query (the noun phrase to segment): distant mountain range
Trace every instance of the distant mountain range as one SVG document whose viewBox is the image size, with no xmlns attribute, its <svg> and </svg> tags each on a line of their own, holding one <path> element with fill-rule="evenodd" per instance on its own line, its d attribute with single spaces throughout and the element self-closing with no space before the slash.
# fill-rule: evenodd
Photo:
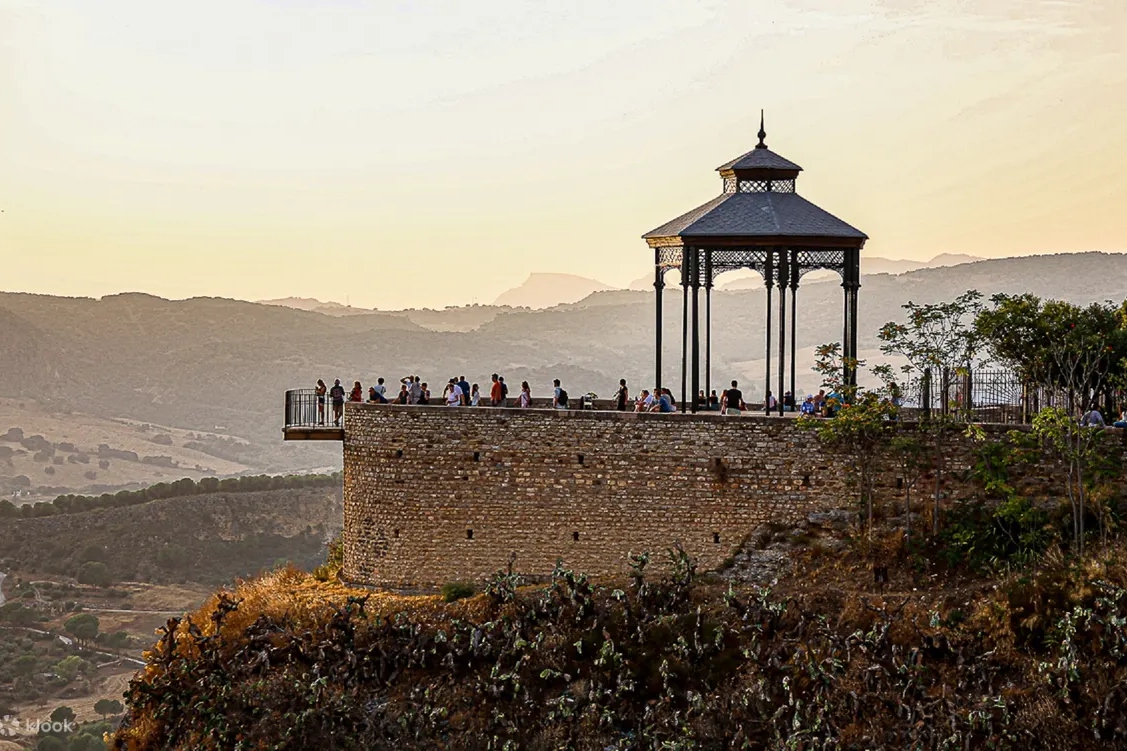
<svg viewBox="0 0 1127 751">
<path fill-rule="evenodd" d="M 466 321 L 457 327 L 443 330 L 468 330 L 493 318 L 484 311 L 499 308 L 520 308 L 541 309 L 577 302 L 595 293 L 620 289 L 592 278 L 562 273 L 532 273 L 523 283 L 500 294 L 492 306 L 471 306 L 482 309 L 482 316 L 465 316 Z M 925 262 L 877 257 L 862 257 L 862 274 L 899 274 L 926 268 L 937 268 L 985 260 L 968 254 L 941 254 Z M 336 316 L 357 315 L 377 312 L 372 309 L 356 308 L 335 302 L 325 302 L 311 298 L 290 297 L 258 301 L 264 304 L 275 305 Z M 717 283 L 716 290 L 742 290 L 763 288 L 762 278 L 754 272 L 746 270 L 726 273 Z M 395 312 L 426 327 L 422 320 L 434 321 L 433 311 L 408 310 Z M 653 278 L 651 274 L 631 282 L 626 288 L 635 291 L 653 291 Z M 833 272 L 815 272 L 804 279 L 806 283 L 837 277 Z M 466 328 L 471 321 L 475 324 Z M 444 320 L 449 316 L 439 316 Z"/>
<path fill-rule="evenodd" d="M 215 436 L 214 445 L 223 447 L 223 435 L 239 437 L 239 464 L 255 471 L 282 471 L 339 464 L 339 447 L 285 444 L 281 442 L 282 394 L 287 388 L 312 387 L 317 378 L 361 381 L 365 388 L 379 375 L 393 384 L 406 373 L 419 373 L 436 386 L 456 374 L 484 384 L 495 370 L 512 382 L 529 380 L 535 396 L 542 396 L 557 376 L 572 393 L 610 394 L 619 378 L 626 377 L 633 388 L 653 385 L 654 294 L 650 291 L 606 290 L 545 309 L 469 306 L 433 311 L 356 312 L 342 316 L 336 307 L 291 300 L 264 304 L 214 298 L 171 301 L 143 294 L 119 294 L 98 299 L 0 293 L 0 397 L 9 398 L 0 434 L 19 426 L 28 437 L 42 431 L 49 442 L 72 439 L 46 434 L 35 416 L 45 411 L 91 425 L 90 442 L 113 442 L 95 437 L 96 420 L 123 419 Z M 880 360 L 876 332 L 884 322 L 901 319 L 903 303 L 948 300 L 967 290 L 1032 294 L 1080 303 L 1127 298 L 1127 254 L 1084 253 L 989 260 L 901 272 L 866 274 L 860 293 L 859 346 L 863 358 Z M 764 290 L 720 290 L 713 295 L 713 383 L 734 378 L 746 379 L 754 396 L 762 389 Z M 805 392 L 819 385 L 809 368 L 814 346 L 841 339 L 841 289 L 835 283 L 812 283 L 798 290 L 799 386 Z M 679 369 L 680 289 L 669 289 L 665 306 L 667 382 L 673 382 Z M 28 470 L 0 459 L 0 484 Z M 56 484 L 38 465 L 34 486 Z M 97 444 L 79 448 L 97 453 Z"/>
</svg>

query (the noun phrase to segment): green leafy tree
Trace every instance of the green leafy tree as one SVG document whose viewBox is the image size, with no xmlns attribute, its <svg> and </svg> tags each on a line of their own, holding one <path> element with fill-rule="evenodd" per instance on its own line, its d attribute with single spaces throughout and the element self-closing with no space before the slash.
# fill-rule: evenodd
<svg viewBox="0 0 1127 751">
<path fill-rule="evenodd" d="M 109 716 L 121 714 L 125 709 L 120 701 L 111 699 L 100 699 L 94 705 L 94 711 L 100 715 L 104 719 Z"/>
<path fill-rule="evenodd" d="M 854 372 L 864 363 L 843 356 L 840 345 L 834 343 L 817 347 L 814 368 L 823 378 L 823 385 L 841 396 L 842 404 L 831 419 L 804 418 L 802 423 L 815 429 L 820 439 L 832 447 L 845 459 L 858 491 L 858 502 L 866 515 L 868 539 L 871 544 L 873 524 L 874 475 L 886 447 L 897 409 L 886 387 L 873 390 L 863 389 L 844 380 L 843 374 Z"/>
<path fill-rule="evenodd" d="M 1127 301 L 1119 305 L 1096 303 L 1083 308 L 1063 301 L 1041 299 L 1030 294 L 1012 296 L 1001 294 L 991 298 L 992 307 L 978 312 L 975 322 L 975 330 L 993 359 L 1015 370 L 1026 384 L 1066 392 L 1073 411 L 1091 409 L 1102 396 L 1109 401 L 1112 389 L 1127 386 Z M 1090 367 L 1094 358 L 1098 367 Z"/>
<path fill-rule="evenodd" d="M 61 723 L 74 722 L 77 716 L 71 707 L 64 705 L 62 705 L 53 710 L 50 716 L 51 722 Z"/>
<path fill-rule="evenodd" d="M 45 735 L 39 739 L 35 747 L 37 751 L 67 751 L 66 742 L 58 737 L 51 735 Z"/>
<path fill-rule="evenodd" d="M 911 302 L 904 305 L 906 322 L 887 322 L 878 333 L 882 353 L 903 359 L 900 369 L 903 382 L 896 381 L 896 389 L 913 388 L 919 390 L 930 373 L 948 368 L 958 375 L 966 375 L 977 353 L 980 337 L 974 323 L 982 309 L 981 294 L 973 290 L 969 290 L 952 301 L 924 305 Z M 930 452 L 934 478 L 933 497 L 933 534 L 938 534 L 943 480 L 945 474 L 950 439 L 956 431 L 953 423 L 964 418 L 971 405 L 964 398 L 955 414 L 944 410 L 923 414 L 920 423 L 921 432 Z M 892 371 L 887 369 L 885 377 L 891 377 Z"/>
<path fill-rule="evenodd" d="M 88 672 L 91 666 L 87 661 L 76 655 L 70 655 L 55 665 L 54 671 L 58 675 L 68 684 L 73 682 L 80 674 L 84 674 Z"/>
<path fill-rule="evenodd" d="M 33 654 L 24 654 L 17 658 L 13 664 L 13 669 L 16 675 L 23 676 L 29 676 L 34 673 L 38 665 L 38 658 Z"/>
<path fill-rule="evenodd" d="M 1102 431 L 1082 425 L 1062 408 L 1045 408 L 1034 417 L 1033 426 L 1035 432 L 1065 468 L 1065 485 L 1072 516 L 1074 552 L 1084 554 L 1086 533 L 1085 522 L 1087 503 L 1087 473 L 1090 466 L 1099 461 L 1099 447 Z M 1101 512 L 1098 518 L 1104 518 Z"/>
<path fill-rule="evenodd" d="M 76 578 L 79 583 L 91 585 L 102 588 L 110 587 L 113 582 L 113 578 L 106 564 L 98 561 L 91 561 L 83 564 L 78 570 Z"/>
<path fill-rule="evenodd" d="M 93 642 L 99 632 L 100 627 L 100 623 L 97 617 L 88 613 L 81 613 L 66 620 L 64 624 L 64 629 L 76 639 L 81 644 L 88 644 Z"/>
</svg>

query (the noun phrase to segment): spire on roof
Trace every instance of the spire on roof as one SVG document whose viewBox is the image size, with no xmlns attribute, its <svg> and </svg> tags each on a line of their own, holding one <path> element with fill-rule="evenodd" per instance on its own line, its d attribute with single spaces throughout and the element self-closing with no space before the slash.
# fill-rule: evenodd
<svg viewBox="0 0 1127 751">
<path fill-rule="evenodd" d="M 766 149 L 768 148 L 765 142 L 766 134 L 764 127 L 764 110 L 761 108 L 761 119 L 760 128 L 758 134 L 759 142 L 755 148 L 760 149 Z"/>
</svg>

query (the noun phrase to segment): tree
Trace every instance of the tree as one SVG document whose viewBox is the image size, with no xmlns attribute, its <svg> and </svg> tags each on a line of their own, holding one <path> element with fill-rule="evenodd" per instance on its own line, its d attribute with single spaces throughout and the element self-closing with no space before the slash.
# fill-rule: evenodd
<svg viewBox="0 0 1127 751">
<path fill-rule="evenodd" d="M 1117 305 L 1095 303 L 1084 308 L 1062 301 L 1041 299 L 1029 294 L 1013 296 L 1000 294 L 991 298 L 993 308 L 981 310 L 976 318 L 975 329 L 986 349 L 994 359 L 1014 369 L 1026 384 L 1067 392 L 1072 409 L 1089 409 L 1102 397 L 1109 399 L 1113 387 L 1127 385 L 1127 302 Z M 1083 362 L 1098 353 L 1100 361 L 1097 369 L 1084 368 Z"/>
<path fill-rule="evenodd" d="M 823 376 L 823 385 L 842 396 L 842 405 L 833 418 L 824 420 L 809 418 L 802 423 L 816 429 L 820 438 L 841 453 L 846 460 L 851 473 L 857 484 L 859 504 L 866 514 L 869 544 L 871 544 L 873 528 L 873 505 L 875 469 L 887 442 L 897 409 L 886 389 L 869 390 L 844 382 L 843 373 L 856 371 L 863 363 L 842 356 L 840 344 L 834 343 L 817 348 L 814 369 Z"/>
<path fill-rule="evenodd" d="M 969 290 L 952 301 L 925 305 L 910 302 L 902 306 L 907 314 L 907 323 L 888 322 L 878 331 L 882 354 L 903 358 L 905 362 L 900 369 L 908 384 L 897 384 L 898 389 L 909 385 L 917 390 L 931 371 L 948 368 L 961 375 L 967 374 L 979 348 L 980 334 L 973 325 L 982 310 L 981 293 Z M 964 416 L 941 410 L 937 413 L 924 413 L 919 424 L 931 452 L 934 478 L 933 534 L 938 534 L 942 483 L 949 451 L 948 440 L 953 431 L 952 423 Z M 969 399 L 964 399 L 959 408 L 965 412 L 969 407 Z"/>
<path fill-rule="evenodd" d="M 28 676 L 35 672 L 38 665 L 38 658 L 33 654 L 24 654 L 17 658 L 13 664 L 13 668 L 16 674 L 22 676 Z"/>
<path fill-rule="evenodd" d="M 90 561 L 81 565 L 77 573 L 77 581 L 82 584 L 87 584 L 103 588 L 110 587 L 114 581 L 106 564 L 98 561 Z"/>
<path fill-rule="evenodd" d="M 54 672 L 68 684 L 72 682 L 81 674 L 85 673 L 90 669 L 90 665 L 87 661 L 76 655 L 70 655 L 55 665 Z"/>
<path fill-rule="evenodd" d="M 69 706 L 63 705 L 58 707 L 51 713 L 50 718 L 52 722 L 59 723 L 63 723 L 74 722 L 76 718 L 75 712 Z"/>
<path fill-rule="evenodd" d="M 100 628 L 100 623 L 96 616 L 87 613 L 83 613 L 70 617 L 64 624 L 64 629 L 76 639 L 81 644 L 87 644 L 93 641 L 96 637 Z"/>
<path fill-rule="evenodd" d="M 66 744 L 63 740 L 55 736 L 49 735 L 41 736 L 36 745 L 36 751 L 67 751 Z"/>
<path fill-rule="evenodd" d="M 919 479 L 923 468 L 926 464 L 924 458 L 925 448 L 916 436 L 900 434 L 892 438 L 890 447 L 900 473 L 905 497 L 905 545 L 910 548 L 911 542 L 911 517 L 912 513 L 911 494 L 913 488 Z"/>
<path fill-rule="evenodd" d="M 117 715 L 123 712 L 124 708 L 121 702 L 113 699 L 101 699 L 96 702 L 93 707 L 95 712 L 102 716 L 103 720 L 112 715 Z"/>
<path fill-rule="evenodd" d="M 72 734 L 67 740 L 66 751 L 103 751 L 106 747 L 105 743 L 100 735 L 93 735 L 87 732 Z"/>
</svg>

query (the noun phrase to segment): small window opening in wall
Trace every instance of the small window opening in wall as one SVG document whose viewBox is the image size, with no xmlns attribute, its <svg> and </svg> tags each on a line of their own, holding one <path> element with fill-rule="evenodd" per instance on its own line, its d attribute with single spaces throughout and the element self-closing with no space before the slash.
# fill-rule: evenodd
<svg viewBox="0 0 1127 751">
<path fill-rule="evenodd" d="M 480 452 L 476 451 L 473 454 L 473 461 L 475 462 L 479 462 L 480 460 Z"/>
<path fill-rule="evenodd" d="M 903 478 L 901 477 L 897 477 L 896 480 L 896 488 L 898 489 L 902 489 L 903 487 Z"/>
<path fill-rule="evenodd" d="M 400 534 L 400 530 L 397 528 L 393 530 L 393 537 L 397 539 L 399 538 Z"/>
<path fill-rule="evenodd" d="M 713 460 L 714 467 L 719 468 L 723 467 L 723 460 L 719 457 L 715 457 Z"/>
<path fill-rule="evenodd" d="M 715 544 L 719 544 L 721 540 L 719 532 L 713 532 L 713 541 Z"/>
<path fill-rule="evenodd" d="M 585 458 L 583 454 L 578 454 L 577 457 L 579 465 L 583 465 L 584 463 Z"/>
<path fill-rule="evenodd" d="M 403 451 L 404 450 L 400 449 L 396 451 L 396 458 L 403 458 Z"/>
<path fill-rule="evenodd" d="M 581 534 L 577 531 L 573 531 L 572 533 L 572 537 L 573 541 L 579 541 L 580 535 Z"/>
<path fill-rule="evenodd" d="M 474 533 L 473 529 L 467 529 L 466 532 L 466 539 L 470 540 L 474 539 Z"/>
<path fill-rule="evenodd" d="M 808 475 L 804 475 L 802 479 L 802 487 L 810 487 L 810 476 Z"/>
</svg>

